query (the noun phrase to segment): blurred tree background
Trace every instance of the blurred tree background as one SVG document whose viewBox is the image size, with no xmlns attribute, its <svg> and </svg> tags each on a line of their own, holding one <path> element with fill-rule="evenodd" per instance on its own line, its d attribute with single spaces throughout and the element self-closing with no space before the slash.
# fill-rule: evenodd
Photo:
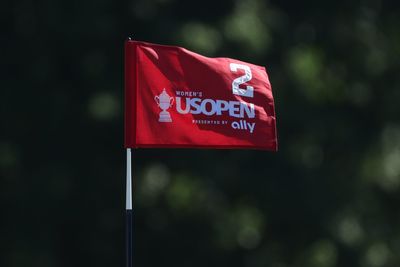
<svg viewBox="0 0 400 267">
<path fill-rule="evenodd" d="M 0 11 L 1 28 L 0 153 L 0 267 L 36 266 L 125 266 L 124 241 L 125 153 L 123 147 L 123 42 L 129 36 L 138 40 L 182 46 L 208 56 L 234 57 L 268 67 L 275 97 L 280 151 L 276 153 L 246 150 L 183 150 L 152 149 L 134 151 L 135 266 L 326 267 L 400 267 L 400 67 L 400 7 L 396 1 L 367 0 L 347 1 L 205 0 L 199 1 L 153 0 L 114 1 L 108 0 L 86 1 L 16 0 L 3 2 Z"/>
</svg>

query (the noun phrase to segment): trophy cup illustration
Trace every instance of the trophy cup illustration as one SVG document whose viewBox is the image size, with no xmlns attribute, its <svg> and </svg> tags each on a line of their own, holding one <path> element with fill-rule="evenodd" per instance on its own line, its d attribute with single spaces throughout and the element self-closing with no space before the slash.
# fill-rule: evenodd
<svg viewBox="0 0 400 267">
<path fill-rule="evenodd" d="M 154 97 L 155 100 L 157 104 L 162 110 L 159 115 L 159 122 L 172 122 L 172 120 L 170 114 L 167 110 L 168 108 L 172 107 L 174 101 L 173 97 L 171 97 L 169 96 L 164 88 L 162 93 L 159 95 Z"/>
</svg>

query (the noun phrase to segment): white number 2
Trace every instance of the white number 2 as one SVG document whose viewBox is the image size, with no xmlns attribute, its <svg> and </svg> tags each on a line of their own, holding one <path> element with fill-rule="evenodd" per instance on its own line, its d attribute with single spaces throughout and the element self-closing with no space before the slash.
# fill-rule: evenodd
<svg viewBox="0 0 400 267">
<path fill-rule="evenodd" d="M 251 99 L 254 95 L 254 87 L 248 85 L 245 90 L 239 87 L 239 86 L 251 80 L 252 78 L 252 73 L 250 67 L 246 65 L 234 63 L 230 63 L 230 70 L 233 72 L 237 72 L 238 68 L 244 70 L 245 74 L 245 75 L 239 77 L 233 80 L 232 85 L 232 91 L 234 95 L 238 95 L 246 97 L 251 97 Z"/>
</svg>

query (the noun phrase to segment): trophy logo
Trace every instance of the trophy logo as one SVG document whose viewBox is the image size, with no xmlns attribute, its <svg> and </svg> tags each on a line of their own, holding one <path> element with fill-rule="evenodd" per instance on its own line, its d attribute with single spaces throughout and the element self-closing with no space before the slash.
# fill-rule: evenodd
<svg viewBox="0 0 400 267">
<path fill-rule="evenodd" d="M 173 106 L 174 98 L 169 96 L 164 88 L 162 93 L 161 94 L 154 97 L 155 100 L 157 104 L 162 110 L 159 115 L 159 122 L 172 122 L 172 120 L 170 114 L 167 110 L 168 109 Z"/>
</svg>

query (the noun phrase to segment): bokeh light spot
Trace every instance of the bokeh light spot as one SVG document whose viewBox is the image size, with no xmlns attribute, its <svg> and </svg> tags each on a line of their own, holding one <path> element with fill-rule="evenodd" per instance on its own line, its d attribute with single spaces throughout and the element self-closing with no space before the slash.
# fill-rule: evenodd
<svg viewBox="0 0 400 267">
<path fill-rule="evenodd" d="M 94 118 L 98 120 L 109 120 L 114 119 L 118 115 L 120 110 L 120 106 L 119 102 L 115 96 L 109 93 L 98 93 L 91 98 L 89 102 L 89 107 L 88 105 L 90 115 Z"/>
</svg>

